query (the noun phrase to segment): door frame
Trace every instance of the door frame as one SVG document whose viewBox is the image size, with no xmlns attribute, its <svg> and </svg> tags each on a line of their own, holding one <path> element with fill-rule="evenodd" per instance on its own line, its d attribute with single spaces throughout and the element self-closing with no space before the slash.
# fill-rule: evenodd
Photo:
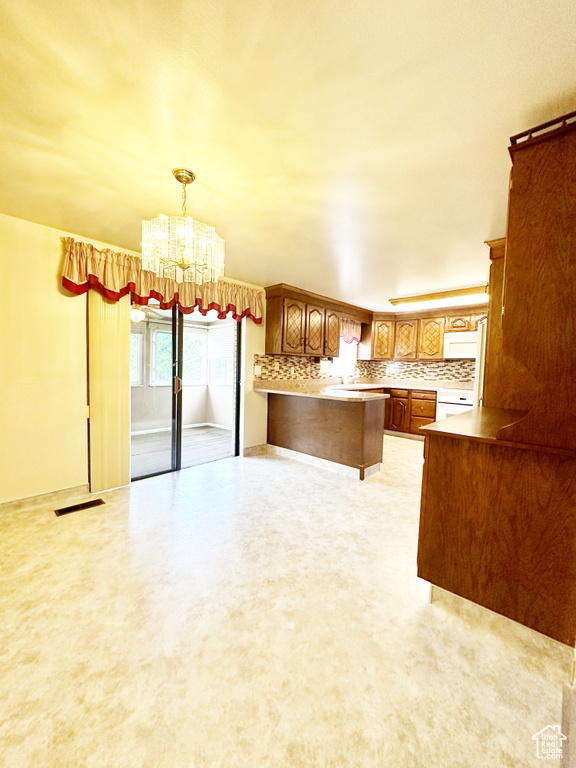
<svg viewBox="0 0 576 768">
<path fill-rule="evenodd" d="M 171 468 L 130 478 L 130 483 L 156 476 L 182 470 L 182 390 L 184 315 L 175 304 L 172 308 L 172 351 L 173 355 L 171 441 Z M 234 330 L 234 352 L 235 356 L 234 365 L 235 373 L 232 391 L 234 412 L 233 421 L 233 457 L 240 456 L 241 396 L 242 368 L 242 323 L 237 321 Z"/>
</svg>

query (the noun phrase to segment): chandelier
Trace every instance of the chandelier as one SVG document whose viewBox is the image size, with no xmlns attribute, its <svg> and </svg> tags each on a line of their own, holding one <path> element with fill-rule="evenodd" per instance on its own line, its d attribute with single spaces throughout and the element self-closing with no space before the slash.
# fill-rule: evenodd
<svg viewBox="0 0 576 768">
<path fill-rule="evenodd" d="M 224 273 L 224 240 L 218 236 L 214 228 L 196 221 L 186 214 L 186 185 L 196 180 L 196 174 L 185 168 L 176 168 L 172 172 L 177 181 L 182 184 L 182 216 L 167 216 L 161 213 L 158 218 L 142 221 L 142 260 L 144 269 L 151 271 L 160 277 L 170 278 L 180 282 L 194 283 L 199 284 L 217 281 Z"/>
</svg>

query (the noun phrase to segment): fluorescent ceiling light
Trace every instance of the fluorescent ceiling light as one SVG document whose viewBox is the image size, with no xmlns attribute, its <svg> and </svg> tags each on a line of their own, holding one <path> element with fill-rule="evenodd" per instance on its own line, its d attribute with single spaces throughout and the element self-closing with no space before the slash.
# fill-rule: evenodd
<svg viewBox="0 0 576 768">
<path fill-rule="evenodd" d="M 469 306 L 488 303 L 487 286 L 474 286 L 476 287 L 420 295 L 411 297 L 390 299 L 389 301 L 394 307 L 397 312 L 416 311 L 424 310 L 465 306 Z"/>
</svg>

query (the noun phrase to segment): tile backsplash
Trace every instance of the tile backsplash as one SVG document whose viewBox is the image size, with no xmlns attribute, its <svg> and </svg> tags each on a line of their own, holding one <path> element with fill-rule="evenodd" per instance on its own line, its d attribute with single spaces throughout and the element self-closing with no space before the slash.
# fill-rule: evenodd
<svg viewBox="0 0 576 768">
<path fill-rule="evenodd" d="M 317 358 L 312 358 L 296 356 L 266 355 L 254 355 L 254 365 L 261 365 L 261 374 L 253 377 L 258 380 L 280 380 L 291 379 L 295 380 L 310 379 L 324 379 L 333 378 L 334 374 L 330 372 L 324 373 L 320 371 L 320 363 Z"/>
<path fill-rule="evenodd" d="M 356 374 L 361 380 L 379 378 L 441 380 L 456 381 L 472 384 L 474 380 L 475 360 L 452 360 L 450 361 L 425 361 L 416 362 L 394 361 L 359 361 L 356 366 Z M 273 355 L 254 355 L 254 365 L 261 365 L 261 373 L 253 378 L 260 380 L 279 380 L 326 379 L 333 378 L 334 374 L 329 371 L 321 372 L 321 363 L 315 358 Z"/>
<path fill-rule="evenodd" d="M 475 360 L 463 359 L 461 360 L 439 361 L 418 361 L 414 362 L 402 361 L 359 361 L 356 366 L 357 376 L 361 379 L 385 378 L 404 379 L 417 379 L 455 381 L 474 384 Z"/>
</svg>

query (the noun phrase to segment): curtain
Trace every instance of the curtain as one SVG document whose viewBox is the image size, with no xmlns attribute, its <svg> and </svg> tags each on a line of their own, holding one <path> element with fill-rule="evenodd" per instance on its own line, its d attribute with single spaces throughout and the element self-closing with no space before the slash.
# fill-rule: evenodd
<svg viewBox="0 0 576 768">
<path fill-rule="evenodd" d="M 340 331 L 340 336 L 346 343 L 350 344 L 352 343 L 359 344 L 361 335 L 361 323 L 348 318 L 341 318 Z"/>
<path fill-rule="evenodd" d="M 117 301 L 123 296 L 131 292 L 134 304 L 146 305 L 151 297 L 159 301 L 162 309 L 169 309 L 176 303 L 181 311 L 187 314 L 193 311 L 196 306 L 203 315 L 214 308 L 221 320 L 229 314 L 237 321 L 247 316 L 257 324 L 262 324 L 263 312 L 262 291 L 224 278 L 215 283 L 198 284 L 192 283 L 178 283 L 172 279 L 159 277 L 152 272 L 143 269 L 140 257 L 107 249 L 98 251 L 92 244 L 76 241 L 72 238 L 63 238 L 66 246 L 66 252 L 62 280 L 63 287 L 79 296 L 92 288 L 97 290 L 107 299 Z"/>
</svg>

